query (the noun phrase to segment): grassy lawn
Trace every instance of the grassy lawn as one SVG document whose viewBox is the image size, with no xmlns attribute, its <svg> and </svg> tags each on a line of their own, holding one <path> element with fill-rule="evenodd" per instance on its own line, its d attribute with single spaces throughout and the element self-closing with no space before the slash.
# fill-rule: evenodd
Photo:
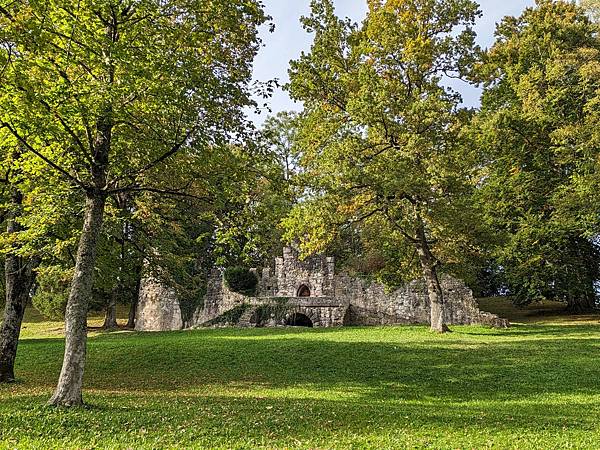
<svg viewBox="0 0 600 450">
<path fill-rule="evenodd" d="M 225 329 L 162 333 L 91 333 L 86 378 L 86 398 L 90 408 L 72 411 L 44 407 L 58 377 L 62 355 L 61 323 L 44 322 L 39 316 L 29 314 L 18 360 L 19 383 L 0 387 L 0 447 L 41 448 L 250 448 L 254 447 L 289 448 L 600 448 L 600 336 L 597 316 L 577 325 L 566 322 L 518 325 L 505 331 L 474 327 L 453 327 L 454 333 L 442 336 L 430 334 L 425 327 L 397 327 L 324 329 Z"/>
</svg>

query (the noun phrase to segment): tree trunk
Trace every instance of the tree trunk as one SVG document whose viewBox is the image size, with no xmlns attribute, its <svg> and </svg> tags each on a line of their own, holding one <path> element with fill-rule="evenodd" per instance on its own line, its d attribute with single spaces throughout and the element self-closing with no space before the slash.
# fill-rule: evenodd
<svg viewBox="0 0 600 450">
<path fill-rule="evenodd" d="M 582 294 L 576 297 L 569 295 L 567 301 L 567 306 L 566 310 L 572 314 L 583 314 L 593 312 L 597 312 L 597 308 L 595 295 L 593 293 L 587 294 Z"/>
<path fill-rule="evenodd" d="M 36 264 L 33 259 L 26 259 L 9 252 L 5 257 L 6 302 L 3 321 L 0 330 L 0 382 L 11 382 L 15 381 L 14 366 L 22 322 L 26 306 L 36 277 L 35 268 Z M 17 213 L 13 212 L 7 221 L 7 230 L 9 234 L 19 232 L 19 227 L 15 219 Z M 18 191 L 13 194 L 12 203 L 14 207 L 18 208 L 22 202 L 22 195 Z"/>
<path fill-rule="evenodd" d="M 101 231 L 105 202 L 105 195 L 98 193 L 89 193 L 86 200 L 84 225 L 79 242 L 75 270 L 65 316 L 65 335 L 66 339 L 63 363 L 57 387 L 48 403 L 57 406 L 83 406 L 82 387 L 86 351 L 87 331 L 87 314 L 91 296 L 96 255 L 97 242 Z"/>
<path fill-rule="evenodd" d="M 135 294 L 131 300 L 131 303 L 129 312 L 128 321 L 126 326 L 128 328 L 135 329 L 135 320 L 137 309 L 138 302 L 139 298 L 139 293 L 141 285 L 141 277 L 142 271 L 139 269 L 137 277 Z"/>
<path fill-rule="evenodd" d="M 116 315 L 117 313 L 117 297 L 120 291 L 119 287 L 117 286 L 112 290 L 110 299 L 105 311 L 105 318 L 103 328 L 108 330 L 117 328 L 118 327 Z"/>
<path fill-rule="evenodd" d="M 566 310 L 572 314 L 581 314 L 593 312 L 597 312 L 598 306 L 596 302 L 598 301 L 595 283 L 600 278 L 600 268 L 599 264 L 600 257 L 599 250 L 596 244 L 587 239 L 581 238 L 573 238 L 570 243 L 571 250 L 574 254 L 575 261 L 572 264 L 572 274 L 567 279 L 565 285 L 567 305 Z"/>
<path fill-rule="evenodd" d="M 418 228 L 418 234 L 416 244 L 417 251 L 430 303 L 430 318 L 431 330 L 438 333 L 444 333 L 450 331 L 444 321 L 444 297 L 440 284 L 437 271 L 437 263 L 435 258 L 431 252 L 423 223 Z"/>
</svg>

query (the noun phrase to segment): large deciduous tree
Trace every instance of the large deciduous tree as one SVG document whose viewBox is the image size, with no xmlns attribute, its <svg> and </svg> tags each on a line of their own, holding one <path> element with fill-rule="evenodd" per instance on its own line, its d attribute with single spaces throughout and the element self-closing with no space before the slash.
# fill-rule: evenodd
<svg viewBox="0 0 600 450">
<path fill-rule="evenodd" d="M 485 85 L 481 112 L 474 124 L 479 143 L 484 155 L 482 183 L 478 196 L 490 224 L 499 238 L 492 251 L 506 276 L 509 288 L 517 301 L 524 303 L 549 298 L 565 301 L 572 311 L 581 311 L 596 307 L 595 283 L 600 277 L 600 252 L 597 239 L 600 228 L 599 214 L 600 162 L 600 47 L 599 30 L 582 9 L 570 2 L 538 0 L 535 7 L 527 8 L 520 17 L 506 17 L 496 28 L 497 41 L 487 53 L 481 69 Z"/>
<path fill-rule="evenodd" d="M 301 176 L 307 188 L 302 201 L 285 222 L 289 239 L 298 239 L 305 253 L 321 250 L 345 227 L 357 227 L 365 241 L 370 241 L 396 271 L 412 272 L 416 266 L 425 282 L 431 306 L 431 329 L 440 332 L 448 330 L 444 320 L 444 300 L 439 278 L 440 268 L 463 243 L 469 226 L 467 201 L 470 184 L 471 155 L 460 142 L 461 124 L 460 95 L 442 84 L 444 77 L 460 77 L 470 68 L 476 53 L 472 27 L 479 14 L 477 3 L 467 0 L 371 0 L 366 20 L 360 26 L 337 18 L 331 0 L 314 0 L 310 17 L 303 19 L 304 27 L 315 35 L 312 49 L 291 64 L 289 89 L 293 98 L 304 102 L 304 110 L 299 120 L 298 144 L 301 149 Z"/>
<path fill-rule="evenodd" d="M 201 168 L 206 152 L 240 135 L 245 124 L 243 107 L 252 104 L 248 84 L 251 78 L 251 65 L 259 44 L 256 28 L 266 20 L 258 0 L 217 0 L 209 2 L 197 0 L 74 0 L 48 1 L 18 0 L 0 8 L 0 65 L 3 69 L 3 82 L 0 88 L 0 126 L 9 131 L 32 161 L 42 160 L 85 196 L 84 216 L 66 314 L 66 348 L 58 386 L 50 401 L 53 405 L 81 405 L 86 346 L 86 318 L 91 295 L 96 254 L 107 198 L 125 192 L 182 193 L 188 186 L 147 185 L 156 172 L 179 172 L 185 169 L 180 162 L 180 155 L 186 156 L 185 162 Z"/>
<path fill-rule="evenodd" d="M 21 217 L 24 206 L 24 193 L 18 181 L 23 175 L 19 170 L 15 170 L 20 155 L 18 149 L 9 144 L 4 150 L 9 150 L 3 162 L 4 176 L 2 181 L 3 187 L 2 197 L 3 203 L 2 220 L 6 225 L 6 232 L 2 234 L 0 241 L 4 256 L 5 300 L 4 314 L 0 326 L 0 382 L 11 382 L 15 380 L 14 368 L 21 326 L 27 304 L 30 300 L 36 277 L 35 269 L 39 263 L 39 257 L 29 255 L 23 251 L 23 246 L 19 236 L 22 231 Z"/>
<path fill-rule="evenodd" d="M 0 215 L 5 231 L 0 233 L 0 251 L 4 258 L 5 304 L 0 331 L 0 382 L 10 382 L 15 380 L 14 368 L 21 325 L 27 304 L 31 301 L 38 279 L 38 271 L 41 264 L 49 263 L 61 250 L 62 243 L 57 243 L 58 230 L 65 230 L 65 221 L 71 217 L 68 210 L 69 194 L 65 195 L 65 186 L 55 174 L 46 170 L 41 160 L 38 164 L 33 164 L 24 157 L 23 150 L 6 130 L 0 130 L 0 154 L 2 158 L 0 165 L 1 178 L 0 185 Z"/>
</svg>

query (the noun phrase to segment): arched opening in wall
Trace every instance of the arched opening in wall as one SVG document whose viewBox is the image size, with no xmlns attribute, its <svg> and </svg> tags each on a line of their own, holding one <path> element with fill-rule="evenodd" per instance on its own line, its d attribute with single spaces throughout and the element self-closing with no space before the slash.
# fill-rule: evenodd
<svg viewBox="0 0 600 450">
<path fill-rule="evenodd" d="M 298 290 L 297 293 L 297 297 L 310 297 L 311 295 L 311 293 L 309 287 L 305 285 L 301 285 Z"/>
<path fill-rule="evenodd" d="M 307 315 L 300 313 L 293 313 L 286 321 L 286 326 L 309 327 L 313 327 L 313 324 L 311 320 Z"/>
<path fill-rule="evenodd" d="M 358 323 L 358 316 L 356 312 L 354 310 L 352 306 L 349 306 L 346 310 L 343 317 L 343 326 L 350 326 L 357 325 Z"/>
</svg>

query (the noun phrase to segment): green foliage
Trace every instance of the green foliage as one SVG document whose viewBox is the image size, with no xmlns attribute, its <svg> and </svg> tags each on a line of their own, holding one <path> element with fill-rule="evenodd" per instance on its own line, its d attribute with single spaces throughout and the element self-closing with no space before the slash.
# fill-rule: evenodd
<svg viewBox="0 0 600 450">
<path fill-rule="evenodd" d="M 273 318 L 277 324 L 284 321 L 286 317 L 293 309 L 288 306 L 285 301 L 278 301 L 274 304 L 262 305 L 257 308 L 253 316 L 253 317 L 256 322 L 257 326 L 263 326 Z"/>
<path fill-rule="evenodd" d="M 255 273 L 244 267 L 236 266 L 238 267 L 231 267 L 226 269 L 224 273 L 224 279 L 228 288 L 234 292 L 249 296 L 253 296 L 256 294 L 256 290 L 258 283 L 258 279 Z"/>
<path fill-rule="evenodd" d="M 193 315 L 199 307 L 203 306 L 204 302 L 205 289 L 196 289 L 191 296 L 190 293 L 186 292 L 187 295 L 182 295 L 178 296 L 181 313 L 183 323 L 186 324 L 193 318 Z M 202 285 L 203 288 L 206 285 Z"/>
<path fill-rule="evenodd" d="M 289 184 L 292 179 L 293 175 L 297 174 L 300 154 L 301 150 L 296 148 L 297 140 L 296 138 L 298 114 L 294 112 L 285 111 L 267 118 L 263 126 L 262 135 L 268 147 L 268 151 L 275 156 L 279 165 L 283 168 L 283 172 L 284 180 L 288 183 L 288 188 L 293 187 Z"/>
<path fill-rule="evenodd" d="M 251 306 L 247 304 L 243 304 L 231 309 L 227 311 L 221 315 L 210 321 L 204 324 L 204 326 L 233 325 L 238 323 L 241 317 Z"/>
<path fill-rule="evenodd" d="M 11 386 L 0 386 L 0 447 L 21 448 L 165 448 L 330 448 L 334 449 L 361 448 L 596 448 L 600 427 L 597 388 L 600 371 L 596 356 L 600 343 L 597 324 L 572 326 L 530 324 L 500 331 L 477 327 L 455 327 L 454 333 L 442 337 L 429 333 L 425 327 L 390 327 L 326 329 L 207 329 L 169 333 L 100 334 L 90 337 L 86 380 L 91 391 L 85 396 L 91 407 L 68 411 L 44 407 L 43 402 L 59 368 L 64 346 L 56 323 L 33 323 L 27 317 L 16 370 L 23 379 Z"/>
<path fill-rule="evenodd" d="M 73 224 L 81 226 L 82 204 L 86 197 L 93 197 L 106 220 L 104 231 L 98 224 L 89 231 L 100 244 L 85 251 L 99 256 L 76 273 L 87 278 L 96 269 L 95 298 L 102 304 L 116 292 L 131 294 L 144 257 L 153 253 L 181 258 L 189 268 L 190 254 L 169 253 L 169 246 L 144 245 L 159 235 L 157 228 L 140 226 L 145 212 L 162 207 L 173 210 L 174 198 L 192 198 L 214 206 L 221 213 L 231 196 L 221 194 L 222 181 L 234 175 L 226 170 L 234 158 L 220 160 L 221 154 L 232 154 L 232 142 L 244 147 L 253 128 L 245 118 L 245 108 L 257 106 L 252 97 L 252 62 L 260 46 L 259 28 L 267 19 L 258 0 L 219 0 L 208 2 L 183 0 L 118 2 L 103 0 L 33 2 L 19 0 L 0 7 L 0 62 L 2 79 L 0 83 L 0 145 L 8 138 L 10 147 L 20 149 L 19 168 L 23 170 L 22 182 L 56 199 L 26 218 L 33 248 L 39 252 L 38 232 L 46 240 L 59 216 L 67 222 L 50 244 L 61 249 L 60 262 L 65 263 L 64 252 L 74 257 L 72 245 L 79 240 Z M 195 282 L 189 290 L 201 291 L 204 272 L 195 269 L 182 274 Z M 84 305 L 92 295 L 86 288 L 72 293 L 82 300 L 74 305 Z M 150 226 L 162 222 L 157 218 Z"/>
<path fill-rule="evenodd" d="M 476 210 L 470 203 L 470 193 L 475 185 L 472 172 L 476 154 L 463 138 L 462 129 L 471 114 L 459 109 L 460 95 L 441 84 L 443 75 L 465 77 L 475 62 L 478 50 L 474 43 L 473 25 L 479 14 L 477 3 L 461 0 L 393 1 L 370 1 L 367 19 L 360 25 L 336 18 L 332 1 L 312 1 L 312 14 L 303 20 L 304 27 L 315 36 L 311 51 L 291 63 L 289 91 L 294 99 L 304 102 L 304 110 L 297 121 L 296 146 L 301 149 L 299 183 L 305 187 L 301 202 L 283 222 L 286 240 L 297 240 L 304 254 L 322 251 L 347 238 L 360 240 L 360 256 L 379 263 L 372 266 L 374 276 L 387 283 L 395 284 L 414 277 L 425 263 L 415 256 L 417 245 L 428 253 L 428 267 L 460 261 L 464 254 L 472 251 L 470 238 L 477 229 Z"/>
<path fill-rule="evenodd" d="M 258 267 L 269 263 L 273 255 L 282 252 L 281 231 L 275 226 L 288 212 L 293 201 L 293 196 L 289 184 L 286 180 L 286 168 L 276 150 L 264 144 L 253 153 L 241 148 L 231 148 L 215 162 L 218 191 L 214 194 L 219 200 L 215 209 L 215 252 L 217 264 L 221 266 L 244 265 Z"/>
<path fill-rule="evenodd" d="M 600 188 L 600 113 L 600 42 L 597 25 L 591 23 L 583 10 L 568 2 L 538 1 L 536 7 L 526 9 L 519 18 L 507 17 L 497 26 L 497 42 L 487 53 L 480 69 L 481 79 L 486 82 L 482 110 L 473 123 L 476 144 L 482 151 L 481 187 L 476 198 L 496 238 L 490 247 L 497 265 L 503 268 L 507 282 L 517 301 L 525 303 L 545 298 L 555 298 L 566 302 L 574 308 L 586 309 L 595 306 L 594 281 L 598 279 L 600 263 L 596 237 L 600 231 Z"/>
<path fill-rule="evenodd" d="M 56 292 L 45 290 L 38 290 L 32 299 L 32 305 L 45 317 L 49 319 L 59 320 L 64 318 L 68 297 L 68 290 L 64 290 Z"/>
<path fill-rule="evenodd" d="M 37 279 L 38 286 L 32 300 L 33 305 L 41 314 L 47 318 L 56 320 L 64 318 L 67 301 L 69 293 L 69 285 L 72 275 L 72 270 L 66 270 L 60 266 L 47 266 L 39 269 Z"/>
<path fill-rule="evenodd" d="M 2 47 L 0 61 L 5 68 L 0 96 L 3 106 L 1 118 L 2 124 L 26 141 L 30 162 L 38 164 L 40 156 L 67 170 L 60 173 L 73 182 L 77 179 L 84 183 L 92 180 L 89 145 L 97 126 L 108 123 L 114 136 L 110 144 L 113 183 L 129 187 L 132 182 L 137 187 L 158 169 L 152 162 L 181 142 L 181 153 L 191 153 L 189 144 L 192 139 L 197 150 L 195 162 L 202 161 L 202 151 L 209 152 L 211 146 L 227 142 L 230 134 L 244 131 L 242 107 L 253 105 L 248 86 L 252 73 L 252 60 L 258 48 L 258 26 L 267 19 L 257 1 L 214 1 L 207 8 L 202 1 L 141 1 L 134 4 L 117 6 L 109 0 L 69 0 L 59 3 L 15 1 L 3 9 L 0 18 Z M 174 173 L 184 172 L 188 167 L 173 165 L 179 162 L 177 152 L 173 152 L 168 162 Z M 113 25 L 120 27 L 111 34 L 106 28 Z M 174 10 L 179 14 L 179 20 L 173 20 Z"/>
</svg>

